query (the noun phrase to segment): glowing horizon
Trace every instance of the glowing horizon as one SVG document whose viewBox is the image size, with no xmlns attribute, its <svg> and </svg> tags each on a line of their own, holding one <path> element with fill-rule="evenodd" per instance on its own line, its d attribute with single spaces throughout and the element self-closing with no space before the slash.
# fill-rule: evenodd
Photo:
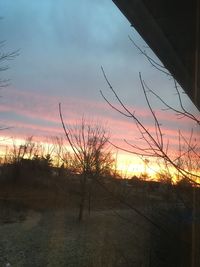
<svg viewBox="0 0 200 267">
<path fill-rule="evenodd" d="M 2 95 L 0 109 L 0 116 L 1 126 L 9 129 L 0 132 L 1 138 L 6 140 L 13 137 L 18 144 L 31 135 L 39 142 L 45 142 L 45 138 L 58 137 L 64 136 L 57 105 L 62 102 L 63 119 L 67 125 L 72 126 L 81 120 L 82 116 L 89 120 L 100 122 L 108 131 L 112 143 L 124 149 L 131 148 L 125 144 L 124 139 L 130 143 L 143 147 L 145 143 L 137 133 L 137 128 L 133 120 L 122 116 L 109 107 L 100 94 L 100 90 L 111 103 L 121 110 L 119 103 L 111 92 L 102 74 L 101 67 L 102 65 L 110 82 L 122 101 L 130 111 L 140 118 L 142 122 L 151 134 L 156 136 L 154 123 L 143 93 L 138 75 L 140 71 L 147 85 L 169 104 L 176 107 L 180 104 L 175 96 L 174 83 L 153 68 L 131 43 L 127 36 L 130 35 L 141 48 L 146 47 L 146 44 L 117 8 L 111 1 L 93 1 L 87 0 L 83 2 L 76 0 L 68 2 L 62 1 L 62 5 L 56 5 L 54 0 L 45 1 L 46 5 L 41 5 L 40 1 L 24 1 L 14 2 L 10 0 L 2 0 L 0 4 L 0 8 L 5 19 L 1 20 L 1 40 L 6 40 L 5 51 L 14 51 L 20 47 L 20 55 L 9 63 L 11 68 L 5 73 L 2 72 L 3 79 L 12 78 L 12 83 L 2 90 Z M 179 142 L 179 129 L 186 139 L 190 138 L 192 124 L 185 118 L 179 120 L 173 111 L 162 111 L 163 107 L 157 98 L 150 96 L 150 102 L 163 130 L 163 137 L 167 147 L 169 142 L 170 153 L 177 153 Z M 120 151 L 118 169 L 127 175 L 147 171 L 152 177 L 157 169 L 154 164 L 149 168 L 139 159 L 133 155 Z M 181 94 L 184 107 L 196 115 L 197 111 L 185 94 Z M 199 141 L 199 134 L 198 129 L 194 128 L 195 133 Z M 160 62 L 149 48 L 150 55 Z M 2 149 L 6 144 L 1 144 Z M 89 10 L 91 16 L 87 15 Z"/>
<path fill-rule="evenodd" d="M 143 175 L 147 175 L 147 180 L 159 181 L 159 175 L 165 171 L 164 166 L 160 166 L 155 161 L 154 163 L 150 157 L 149 159 L 145 158 L 143 159 L 137 156 L 122 152 L 120 154 L 119 150 L 114 152 L 113 151 L 113 156 L 116 160 L 116 169 L 117 173 L 119 173 L 122 178 L 127 178 L 127 179 L 131 178 L 135 176 L 140 177 Z M 5 157 L 6 153 L 10 153 L 14 145 L 19 146 L 25 143 L 25 139 L 21 138 L 11 139 L 7 139 L 4 137 L 3 145 L 1 142 L 0 149 L 0 156 L 1 158 Z M 46 154 L 50 146 L 54 146 L 55 145 L 50 138 L 45 140 L 45 136 L 42 141 L 37 139 L 33 139 L 32 141 L 42 145 L 45 150 Z M 172 167 L 168 168 L 169 173 L 164 173 L 172 178 L 172 182 L 175 183 L 178 181 L 176 177 L 177 177 L 177 170 Z M 66 144 L 63 144 L 68 152 L 73 153 L 73 152 L 70 146 Z M 200 176 L 200 171 L 193 172 L 193 173 Z M 196 179 L 196 182 L 200 182 L 200 179 Z M 54 152 L 52 155 L 53 159 L 55 157 Z M 146 163 L 146 159 L 148 163 Z"/>
</svg>

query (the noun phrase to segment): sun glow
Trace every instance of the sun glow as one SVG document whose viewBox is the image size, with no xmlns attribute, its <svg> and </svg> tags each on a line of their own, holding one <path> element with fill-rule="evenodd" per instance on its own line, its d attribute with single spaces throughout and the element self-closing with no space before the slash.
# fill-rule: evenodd
<svg viewBox="0 0 200 267">
<path fill-rule="evenodd" d="M 155 178 L 156 174 L 159 170 L 160 168 L 154 164 L 150 164 L 148 163 L 144 160 L 136 156 L 130 154 L 126 154 L 122 153 L 123 154 L 118 154 L 117 159 L 117 168 L 121 175 L 126 178 L 130 178 L 134 176 L 134 175 L 139 176 L 143 175 L 141 174 L 145 174 L 150 178 Z"/>
<path fill-rule="evenodd" d="M 160 166 L 157 162 L 155 162 L 151 159 L 143 159 L 139 157 L 129 154 L 121 154 L 119 153 L 117 157 L 117 171 L 118 169 L 120 175 L 124 178 L 132 178 L 133 176 L 142 177 L 147 180 L 152 180 L 157 181 L 171 179 L 171 183 L 176 183 L 181 179 L 184 177 L 184 169 L 181 174 L 175 167 L 171 166 L 165 167 L 161 162 Z M 198 183 L 200 183 L 200 178 L 196 177 L 195 179 L 195 175 L 200 177 L 200 171 L 198 170 L 186 170 L 185 168 L 185 175 L 192 180 Z M 187 171 L 192 174 L 188 175 L 187 176 Z"/>
<path fill-rule="evenodd" d="M 122 178 L 126 178 L 129 179 L 133 177 L 133 176 L 142 177 L 143 179 L 156 181 L 168 178 L 169 177 L 175 184 L 182 177 L 181 173 L 173 167 L 168 166 L 167 171 L 164 166 L 160 165 L 152 160 L 153 159 L 142 158 L 129 153 L 123 153 L 119 151 L 112 156 L 116 159 L 116 167 L 115 165 L 116 170 Z M 1 136 L 0 149 L 0 158 L 2 163 L 8 154 L 13 151 L 14 147 L 18 147 L 25 145 L 28 139 L 23 137 L 19 138 L 18 137 L 14 138 L 9 138 L 5 136 Z M 55 145 L 55 143 L 53 143 L 53 139 L 37 138 L 33 137 L 35 138 L 30 141 L 35 142 L 41 147 L 43 155 L 47 155 Z M 73 152 L 70 146 L 66 144 L 64 144 L 66 151 L 73 153 Z M 197 176 L 200 176 L 200 170 L 193 170 L 192 173 Z M 51 154 L 53 161 L 57 162 L 56 157 L 56 152 Z M 196 176 L 191 176 L 191 179 L 196 181 L 196 182 L 200 183 L 200 178 L 193 179 Z"/>
</svg>

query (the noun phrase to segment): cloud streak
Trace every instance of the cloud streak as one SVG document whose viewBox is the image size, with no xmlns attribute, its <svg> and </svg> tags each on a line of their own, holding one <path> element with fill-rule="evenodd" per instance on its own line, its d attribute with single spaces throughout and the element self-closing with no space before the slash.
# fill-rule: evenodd
<svg viewBox="0 0 200 267">
<path fill-rule="evenodd" d="M 21 54 L 12 63 L 12 69 L 5 75 L 12 78 L 12 84 L 2 92 L 2 97 L 0 107 L 0 121 L 3 126 L 8 126 L 12 128 L 4 132 L 0 132 L 1 136 L 15 136 L 23 138 L 32 135 L 42 139 L 42 136 L 63 135 L 57 104 L 62 103 L 62 111 L 65 122 L 70 126 L 76 124 L 83 116 L 90 121 L 98 121 L 107 127 L 113 142 L 120 146 L 124 146 L 123 139 L 143 145 L 137 132 L 134 121 L 123 117 L 108 106 L 100 95 L 99 90 L 103 91 L 110 101 L 119 107 L 112 95 L 101 72 L 100 66 L 103 65 L 114 88 L 129 109 L 136 115 L 152 134 L 155 134 L 154 122 L 145 102 L 138 75 L 141 70 L 149 87 L 157 89 L 164 99 L 174 102 L 173 93 L 170 89 L 172 84 L 159 76 L 157 72 L 150 67 L 128 40 L 128 34 L 132 35 L 133 39 L 143 48 L 145 44 L 116 7 L 110 0 L 88 0 L 82 1 L 76 0 L 72 1 L 58 0 L 29 1 L 23 0 L 16 1 L 10 0 L 1 0 L 0 8 L 5 18 L 0 24 L 2 38 L 6 39 L 10 49 L 21 49 Z M 178 121 L 172 112 L 162 112 L 155 100 L 152 105 L 162 127 L 165 139 L 170 141 L 172 148 L 176 147 L 178 140 L 177 135 L 179 128 L 187 138 L 190 134 L 191 124 L 185 119 Z"/>
<path fill-rule="evenodd" d="M 61 99 L 58 97 L 49 96 L 30 92 L 10 90 L 6 90 L 0 109 L 1 117 L 1 123 L 5 126 L 12 127 L 11 134 L 24 135 L 48 136 L 49 135 L 62 135 L 63 133 L 58 111 L 58 104 Z M 106 103 L 94 101 L 93 102 L 82 99 L 62 97 L 62 103 L 63 116 L 66 123 L 71 127 L 81 120 L 82 116 L 89 120 L 98 121 L 107 127 L 111 134 L 111 139 L 118 145 L 123 147 L 126 145 L 122 141 L 124 139 L 131 143 L 143 144 L 140 139 L 134 120 L 124 118 L 111 109 Z M 173 114 L 158 111 L 157 109 L 156 114 L 163 125 L 164 140 L 170 140 L 170 144 L 174 146 L 178 144 L 178 129 L 181 129 L 178 125 L 177 120 Z M 135 113 L 141 120 L 150 133 L 155 136 L 155 131 L 149 110 L 142 107 L 137 107 Z M 185 119 L 179 122 L 185 137 L 189 137 L 190 131 Z"/>
</svg>

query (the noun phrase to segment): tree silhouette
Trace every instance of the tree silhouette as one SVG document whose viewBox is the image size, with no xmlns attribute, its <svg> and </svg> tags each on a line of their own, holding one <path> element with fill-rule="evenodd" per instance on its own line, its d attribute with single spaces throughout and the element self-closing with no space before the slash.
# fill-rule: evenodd
<svg viewBox="0 0 200 267">
<path fill-rule="evenodd" d="M 60 117 L 64 131 L 66 137 L 73 152 L 74 157 L 75 161 L 76 170 L 80 175 L 81 193 L 79 211 L 78 220 L 82 222 L 86 198 L 87 193 L 89 193 L 89 198 L 90 200 L 91 193 L 90 188 L 92 187 L 87 188 L 87 183 L 95 180 L 95 179 L 112 172 L 112 169 L 114 162 L 111 152 L 107 148 L 109 140 L 108 134 L 104 127 L 98 124 L 92 124 L 86 123 L 85 119 L 82 118 L 81 124 L 79 126 L 78 124 L 73 127 L 69 127 L 68 125 L 65 125 L 64 120 L 62 115 L 61 104 L 59 104 L 59 111 Z"/>
</svg>

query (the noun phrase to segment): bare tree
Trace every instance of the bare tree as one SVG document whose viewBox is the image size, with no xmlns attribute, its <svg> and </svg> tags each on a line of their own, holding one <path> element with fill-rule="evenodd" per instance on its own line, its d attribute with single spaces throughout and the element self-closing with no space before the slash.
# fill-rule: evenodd
<svg viewBox="0 0 200 267">
<path fill-rule="evenodd" d="M 143 79 L 141 73 L 139 73 L 139 77 L 141 85 L 148 108 L 153 120 L 154 127 L 154 131 L 149 131 L 148 127 L 145 125 L 135 111 L 134 112 L 129 108 L 123 102 L 112 86 L 107 77 L 103 68 L 102 69 L 103 75 L 108 85 L 119 105 L 119 106 L 112 104 L 105 96 L 102 91 L 100 91 L 102 96 L 109 106 L 116 111 L 125 117 L 128 118 L 134 122 L 137 128 L 140 138 L 143 142 L 144 146 L 139 146 L 124 139 L 125 144 L 129 147 L 126 149 L 122 148 L 112 143 L 113 146 L 119 149 L 124 150 L 132 154 L 137 155 L 143 158 L 153 158 L 163 162 L 162 163 L 168 168 L 171 167 L 176 170 L 177 170 L 181 177 L 184 177 L 191 181 L 193 184 L 200 185 L 198 179 L 200 179 L 199 170 L 199 163 L 196 164 L 196 171 L 194 168 L 194 164 L 191 163 L 195 161 L 198 162 L 200 158 L 199 151 L 200 149 L 198 141 L 191 130 L 191 135 L 189 141 L 180 130 L 178 132 L 177 139 L 179 140 L 179 144 L 178 153 L 175 155 L 171 154 L 169 140 L 164 139 L 164 132 L 161 123 L 155 113 L 151 104 L 149 97 L 149 93 L 155 96 L 160 100 L 164 107 L 170 110 L 175 112 L 179 117 L 186 117 L 190 120 L 194 122 L 194 127 L 200 127 L 200 119 L 191 113 L 186 110 L 183 106 L 179 90 L 176 81 L 174 80 L 175 87 L 178 97 L 180 104 L 181 109 L 179 110 L 169 105 L 159 96 L 155 92 L 149 88 Z"/>
<path fill-rule="evenodd" d="M 59 111 L 62 124 L 66 137 L 73 152 L 75 161 L 76 171 L 80 174 L 81 192 L 81 196 L 79 210 L 78 220 L 82 222 L 86 198 L 88 190 L 87 185 L 89 181 L 89 183 L 95 179 L 100 177 L 111 172 L 114 162 L 111 152 L 107 149 L 109 138 L 108 134 L 104 127 L 98 124 L 94 124 L 92 125 L 87 123 L 83 117 L 80 125 L 76 125 L 72 127 L 65 125 L 62 114 L 61 105 L 59 103 Z M 89 200 L 91 196 L 91 191 L 89 189 Z M 89 203 L 90 206 L 90 200 Z"/>
<path fill-rule="evenodd" d="M 17 50 L 10 52 L 5 52 L 4 49 L 6 42 L 4 41 L 0 41 L 0 72 L 3 72 L 9 69 L 9 67 L 8 62 L 12 60 L 17 56 L 19 55 L 19 50 Z M 0 78 L 0 87 L 4 87 L 8 85 L 10 80 L 9 79 L 5 79 L 1 77 Z"/>
<path fill-rule="evenodd" d="M 6 87 L 9 84 L 10 80 L 2 77 L 1 73 L 4 72 L 9 69 L 9 67 L 8 62 L 12 60 L 17 56 L 19 55 L 19 50 L 17 50 L 9 52 L 5 52 L 5 46 L 6 42 L 4 41 L 0 41 L 0 88 Z M 4 130 L 8 128 L 6 127 L 1 126 L 0 129 L 0 130 Z M 3 17 L 0 17 L 0 21 L 2 18 Z"/>
<path fill-rule="evenodd" d="M 133 43 L 147 59 L 153 67 L 170 77 L 174 81 L 174 85 L 179 105 L 175 107 L 169 104 L 153 90 L 149 87 L 142 77 L 141 73 L 139 73 L 140 84 L 143 91 L 147 106 L 153 122 L 154 127 L 153 131 L 148 129 L 148 127 L 137 114 L 137 110 L 133 110 L 124 103 L 110 82 L 103 68 L 102 71 L 107 84 L 113 95 L 115 100 L 117 100 L 117 104 L 115 104 L 105 96 L 102 91 L 100 91 L 101 95 L 111 108 L 125 117 L 133 121 L 139 134 L 140 144 L 142 140 L 142 146 L 136 143 L 125 140 L 124 141 L 127 147 L 126 149 L 112 143 L 113 146 L 117 148 L 138 156 L 144 160 L 153 158 L 167 173 L 170 181 L 175 173 L 177 177 L 193 185 L 192 214 L 193 221 L 191 225 L 191 250 L 192 254 L 191 259 L 192 266 L 194 266 L 199 254 L 199 248 L 197 238 L 199 234 L 198 229 L 196 226 L 196 215 L 198 207 L 198 199 L 196 193 L 196 187 L 200 185 L 200 148 L 199 135 L 194 133 L 193 129 L 200 130 L 200 113 L 194 114 L 186 109 L 184 106 L 180 89 L 176 81 L 162 64 L 158 63 L 153 59 L 144 51 L 134 43 L 134 41 L 130 38 Z M 177 138 L 178 142 L 177 153 L 172 153 L 169 140 L 166 137 L 161 122 L 154 109 L 151 103 L 151 98 L 152 96 L 159 100 L 162 105 L 165 112 L 173 112 L 178 119 L 186 118 L 193 123 L 193 126 L 189 137 L 184 135 L 184 133 L 179 130 L 177 132 Z M 173 170 L 173 174 L 169 174 L 171 169 Z"/>
<path fill-rule="evenodd" d="M 10 149 L 10 158 L 12 163 L 16 163 L 23 159 L 32 159 L 35 155 L 39 155 L 41 152 L 41 145 L 33 140 L 33 136 L 29 136 L 31 137 L 26 138 L 20 145 L 16 144 L 15 140 L 13 138 L 13 145 Z"/>
</svg>

